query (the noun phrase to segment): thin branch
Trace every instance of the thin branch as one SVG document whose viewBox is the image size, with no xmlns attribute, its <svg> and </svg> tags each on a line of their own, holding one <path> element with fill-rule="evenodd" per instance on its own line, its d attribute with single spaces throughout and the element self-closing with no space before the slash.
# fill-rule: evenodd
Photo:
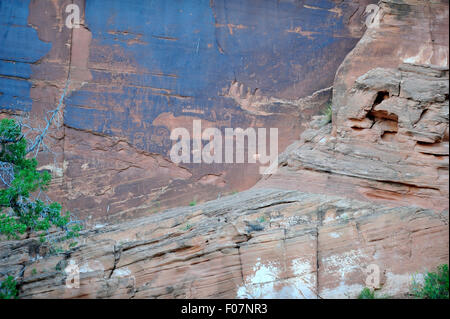
<svg viewBox="0 0 450 319">
<path fill-rule="evenodd" d="M 70 82 L 70 79 L 68 79 L 62 95 L 61 95 L 57 108 L 52 111 L 51 110 L 51 115 L 50 119 L 46 119 L 46 126 L 38 136 L 36 137 L 34 142 L 26 151 L 27 154 L 35 150 L 35 149 L 38 151 L 41 144 L 45 137 L 47 133 L 49 128 L 60 110 L 65 96 Z"/>
</svg>

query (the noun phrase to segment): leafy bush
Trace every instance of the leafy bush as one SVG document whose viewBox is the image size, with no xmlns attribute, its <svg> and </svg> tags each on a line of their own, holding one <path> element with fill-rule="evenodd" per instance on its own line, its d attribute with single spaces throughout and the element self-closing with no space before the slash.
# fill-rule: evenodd
<svg viewBox="0 0 450 319">
<path fill-rule="evenodd" d="M 7 279 L 0 283 L 0 299 L 17 299 L 18 294 L 17 283 L 13 277 L 8 275 Z"/>
<path fill-rule="evenodd" d="M 370 290 L 369 288 L 365 287 L 361 292 L 358 297 L 358 299 L 375 299 L 375 295 L 374 291 Z"/>
<path fill-rule="evenodd" d="M 65 231 L 65 238 L 76 237 L 81 229 L 79 222 L 72 221 L 69 212 L 62 213 L 60 204 L 39 199 L 39 195 L 47 190 L 51 177 L 48 172 L 41 172 L 37 170 L 38 163 L 35 158 L 27 158 L 27 148 L 28 142 L 22 133 L 22 127 L 13 119 L 2 119 L 0 123 L 0 183 L 0 234 L 4 235 L 9 239 L 18 239 L 20 234 L 27 232 L 38 232 L 42 242 L 46 241 L 50 228 L 55 226 Z M 33 196 L 36 192 L 40 193 L 37 197 Z"/>
<path fill-rule="evenodd" d="M 414 281 L 413 283 L 412 292 L 413 295 L 419 298 L 426 299 L 449 299 L 449 269 L 447 264 L 443 264 L 437 267 L 437 272 L 429 272 L 425 275 L 423 284 L 419 284 Z"/>
</svg>

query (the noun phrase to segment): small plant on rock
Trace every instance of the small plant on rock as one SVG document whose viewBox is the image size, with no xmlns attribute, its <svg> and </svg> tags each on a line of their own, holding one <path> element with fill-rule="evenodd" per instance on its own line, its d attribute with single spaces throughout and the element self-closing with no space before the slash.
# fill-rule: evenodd
<svg viewBox="0 0 450 319">
<path fill-rule="evenodd" d="M 436 272 L 429 272 L 425 274 L 424 280 L 424 284 L 419 284 L 414 279 L 412 286 L 412 293 L 415 297 L 423 299 L 449 299 L 449 269 L 447 264 L 443 264 L 438 267 Z"/>
<path fill-rule="evenodd" d="M 190 202 L 189 205 L 190 206 L 196 206 L 197 205 L 197 201 L 195 200 L 194 200 Z"/>
<path fill-rule="evenodd" d="M 8 276 L 4 281 L 0 282 L 0 299 L 17 299 L 18 295 L 17 283 L 13 276 Z"/>
<path fill-rule="evenodd" d="M 266 217 L 265 216 L 261 216 L 258 218 L 258 222 L 261 223 L 263 223 L 267 221 Z"/>
<path fill-rule="evenodd" d="M 192 228 L 192 225 L 188 223 L 189 224 L 187 224 L 181 229 L 184 231 L 186 231 Z"/>
<path fill-rule="evenodd" d="M 361 291 L 361 292 L 358 297 L 358 299 L 375 299 L 375 292 L 370 289 L 366 287 Z"/>
<path fill-rule="evenodd" d="M 331 123 L 332 119 L 332 105 L 330 102 L 326 107 L 322 113 L 323 117 L 324 115 L 323 125 L 325 125 L 329 123 Z"/>
</svg>

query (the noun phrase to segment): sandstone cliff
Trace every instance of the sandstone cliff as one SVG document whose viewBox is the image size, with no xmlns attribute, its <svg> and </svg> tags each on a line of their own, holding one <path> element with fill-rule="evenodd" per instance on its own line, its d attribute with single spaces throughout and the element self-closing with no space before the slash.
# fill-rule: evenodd
<svg viewBox="0 0 450 319">
<path fill-rule="evenodd" d="M 0 273 L 20 276 L 20 297 L 27 298 L 203 298 L 279 298 L 355 298 L 366 284 L 366 268 L 375 264 L 381 271 L 379 294 L 407 298 L 412 276 L 448 262 L 449 247 L 448 202 L 449 103 L 448 94 L 448 3 L 410 0 L 380 1 L 380 10 L 362 39 L 344 60 L 336 75 L 333 92 L 333 122 L 325 125 L 321 116 L 315 117 L 299 140 L 290 145 L 280 157 L 280 165 L 276 173 L 260 181 L 252 189 L 192 207 L 184 207 L 155 212 L 148 212 L 148 216 L 119 223 L 100 224 L 82 235 L 78 246 L 58 255 L 49 255 L 36 238 L 0 243 Z M 80 267 L 80 289 L 67 289 L 65 267 L 73 262 Z M 121 141 L 110 145 L 125 157 L 131 146 Z M 169 170 L 175 176 L 190 178 L 186 171 Z M 91 148 L 81 140 L 73 146 Z M 104 152 L 99 145 L 94 152 Z"/>
<path fill-rule="evenodd" d="M 315 4 L 292 1 L 227 0 L 203 1 L 195 3 L 158 0 L 149 5 L 139 0 L 89 1 L 77 0 L 26 1 L 3 1 L 0 8 L 2 44 L 0 48 L 0 113 L 27 113 L 36 127 L 46 113 L 56 105 L 66 81 L 70 79 L 69 91 L 64 101 L 64 115 L 61 127 L 52 131 L 52 153 L 42 153 L 39 157 L 41 168 L 51 171 L 55 177 L 50 195 L 72 212 L 91 224 L 105 219 L 118 221 L 171 207 L 186 205 L 193 200 L 204 201 L 252 187 L 259 178 L 258 167 L 238 164 L 194 165 L 188 164 L 177 167 L 167 161 L 171 145 L 170 132 L 177 127 L 191 128 L 193 120 L 202 120 L 202 127 L 279 127 L 279 151 L 297 139 L 305 124 L 329 98 L 336 70 L 364 33 L 364 11 L 367 5 L 377 0 L 342 1 L 322 0 Z M 65 25 L 67 14 L 64 9 L 71 3 L 78 5 L 81 15 L 81 28 L 68 29 Z"/>
<path fill-rule="evenodd" d="M 334 194 L 362 200 L 376 201 L 388 205 L 416 205 L 438 211 L 448 210 L 448 156 L 449 152 L 448 51 L 448 5 L 444 2 L 410 1 L 380 1 L 379 8 L 364 36 L 344 61 L 337 71 L 333 91 L 333 118 L 332 127 L 323 127 L 319 120 L 313 121 L 310 128 L 304 132 L 300 141 L 292 145 L 281 157 L 282 167 L 277 175 L 259 183 L 259 187 L 274 186 L 311 192 Z M 302 179 L 303 183 L 294 182 Z"/>
<path fill-rule="evenodd" d="M 380 266 L 383 292 L 391 296 L 402 296 L 408 292 L 412 274 L 448 261 L 448 214 L 439 215 L 434 212 L 415 207 L 389 208 L 332 196 L 312 195 L 291 191 L 266 189 L 248 191 L 194 207 L 178 208 L 114 226 L 104 226 L 88 232 L 83 236 L 78 247 L 58 256 L 47 256 L 34 239 L 1 243 L 1 272 L 23 273 L 20 296 L 24 298 L 262 298 L 339 298 L 356 297 L 365 285 L 365 268 L 372 263 Z M 72 259 L 80 268 L 80 289 L 67 288 L 65 269 Z"/>
</svg>

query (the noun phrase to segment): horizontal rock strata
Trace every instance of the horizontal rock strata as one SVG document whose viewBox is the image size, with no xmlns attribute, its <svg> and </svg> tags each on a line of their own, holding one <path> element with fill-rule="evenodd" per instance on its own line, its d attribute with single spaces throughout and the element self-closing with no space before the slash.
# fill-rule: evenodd
<svg viewBox="0 0 450 319">
<path fill-rule="evenodd" d="M 343 198 L 269 189 L 247 191 L 194 207 L 177 208 L 117 225 L 97 225 L 96 229 L 83 234 L 77 247 L 59 255 L 49 256 L 36 239 L 0 243 L 0 273 L 20 274 L 20 297 L 25 298 L 281 298 L 355 298 L 365 285 L 366 269 L 371 263 L 380 267 L 382 293 L 403 298 L 411 283 L 411 274 L 428 269 L 448 260 L 448 215 L 413 207 L 389 208 Z M 80 270 L 80 285 L 79 289 L 66 287 L 67 273 L 63 270 L 74 262 Z"/>
</svg>

